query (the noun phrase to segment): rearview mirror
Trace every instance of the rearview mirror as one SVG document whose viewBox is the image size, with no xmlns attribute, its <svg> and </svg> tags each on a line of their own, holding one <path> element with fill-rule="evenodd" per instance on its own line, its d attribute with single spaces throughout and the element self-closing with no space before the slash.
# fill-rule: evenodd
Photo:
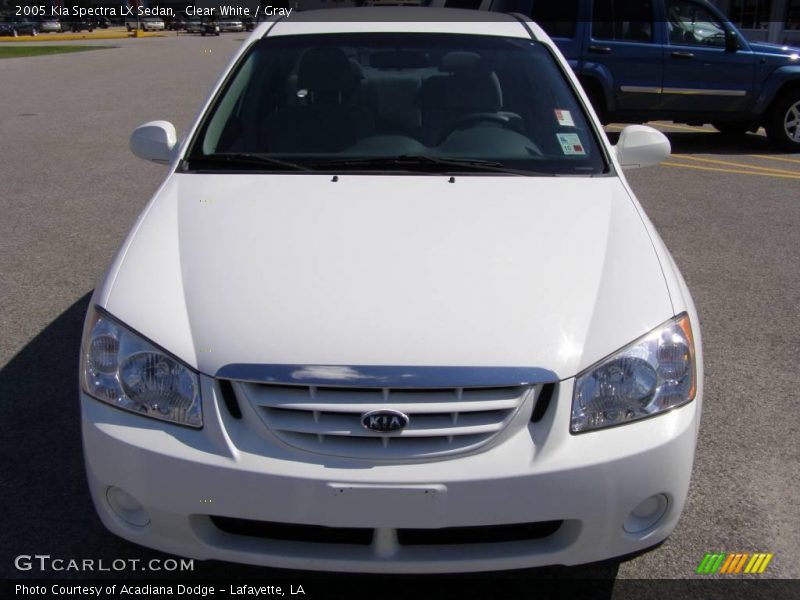
<svg viewBox="0 0 800 600">
<path fill-rule="evenodd" d="M 132 133 L 130 139 L 130 148 L 133 153 L 140 158 L 162 164 L 168 164 L 172 158 L 171 154 L 177 143 L 177 137 L 175 127 L 168 121 L 152 121 L 139 126 Z"/>
<path fill-rule="evenodd" d="M 653 128 L 641 125 L 631 125 L 624 128 L 615 147 L 617 157 L 621 166 L 625 168 L 636 168 L 656 165 L 669 156 L 671 151 L 670 142 L 664 134 Z"/>
</svg>

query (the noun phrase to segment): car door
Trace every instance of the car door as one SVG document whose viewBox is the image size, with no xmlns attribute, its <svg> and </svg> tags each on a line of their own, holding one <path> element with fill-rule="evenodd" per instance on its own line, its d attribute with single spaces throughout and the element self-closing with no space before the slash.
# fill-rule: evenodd
<svg viewBox="0 0 800 600">
<path fill-rule="evenodd" d="M 632 111 L 637 112 L 657 109 L 662 82 L 662 64 L 663 58 L 661 30 L 655 26 L 653 0 L 593 0 L 590 37 L 583 53 L 585 63 L 599 63 L 610 81 L 616 112 Z"/>
<path fill-rule="evenodd" d="M 731 114 L 748 111 L 753 103 L 755 64 L 753 53 L 747 48 L 734 49 L 726 44 L 726 36 L 735 32 L 710 6 L 695 0 L 665 0 L 665 35 L 667 42 L 664 46 L 664 78 L 661 109 L 665 111 L 687 113 L 722 113 Z"/>
</svg>

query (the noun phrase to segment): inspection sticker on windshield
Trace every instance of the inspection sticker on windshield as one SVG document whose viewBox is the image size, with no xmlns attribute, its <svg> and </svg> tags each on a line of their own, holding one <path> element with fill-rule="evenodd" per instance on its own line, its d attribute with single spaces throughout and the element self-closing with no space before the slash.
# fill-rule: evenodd
<svg viewBox="0 0 800 600">
<path fill-rule="evenodd" d="M 574 127 L 575 124 L 570 111 L 562 109 L 556 109 L 554 110 L 557 121 L 560 126 L 569 127 Z"/>
<path fill-rule="evenodd" d="M 586 152 L 577 133 L 556 133 L 557 137 L 563 152 L 566 155 L 585 155 Z"/>
</svg>

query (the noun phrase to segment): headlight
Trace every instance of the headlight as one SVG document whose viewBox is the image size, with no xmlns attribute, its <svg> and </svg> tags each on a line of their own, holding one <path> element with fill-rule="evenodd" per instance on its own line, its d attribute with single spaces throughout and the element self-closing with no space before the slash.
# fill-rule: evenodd
<svg viewBox="0 0 800 600">
<path fill-rule="evenodd" d="M 199 378 L 198 374 L 167 353 L 128 329 L 111 317 L 93 309 L 84 336 L 82 351 L 81 378 L 85 392 L 97 399 L 117 407 L 145 416 L 198 428 L 202 427 L 202 417 Z"/>
<path fill-rule="evenodd" d="M 578 433 L 627 423 L 658 414 L 694 400 L 696 390 L 696 380 L 694 342 L 688 316 L 684 314 L 671 320 L 635 342 L 586 370 L 576 378 L 572 404 L 571 433 Z"/>
</svg>

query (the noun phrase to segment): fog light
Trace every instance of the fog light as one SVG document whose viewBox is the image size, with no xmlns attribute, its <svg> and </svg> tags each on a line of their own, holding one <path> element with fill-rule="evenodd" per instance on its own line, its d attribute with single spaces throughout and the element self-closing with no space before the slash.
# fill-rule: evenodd
<svg viewBox="0 0 800 600">
<path fill-rule="evenodd" d="M 668 498 L 663 494 L 657 494 L 646 499 L 633 509 L 625 521 L 623 525 L 624 530 L 629 533 L 641 533 L 653 527 L 665 514 L 668 506 Z"/>
<path fill-rule="evenodd" d="M 149 524 L 150 520 L 146 512 L 139 502 L 129 494 L 120 488 L 111 486 L 107 489 L 107 499 L 114 513 L 125 522 L 138 527 L 143 527 Z"/>
</svg>

